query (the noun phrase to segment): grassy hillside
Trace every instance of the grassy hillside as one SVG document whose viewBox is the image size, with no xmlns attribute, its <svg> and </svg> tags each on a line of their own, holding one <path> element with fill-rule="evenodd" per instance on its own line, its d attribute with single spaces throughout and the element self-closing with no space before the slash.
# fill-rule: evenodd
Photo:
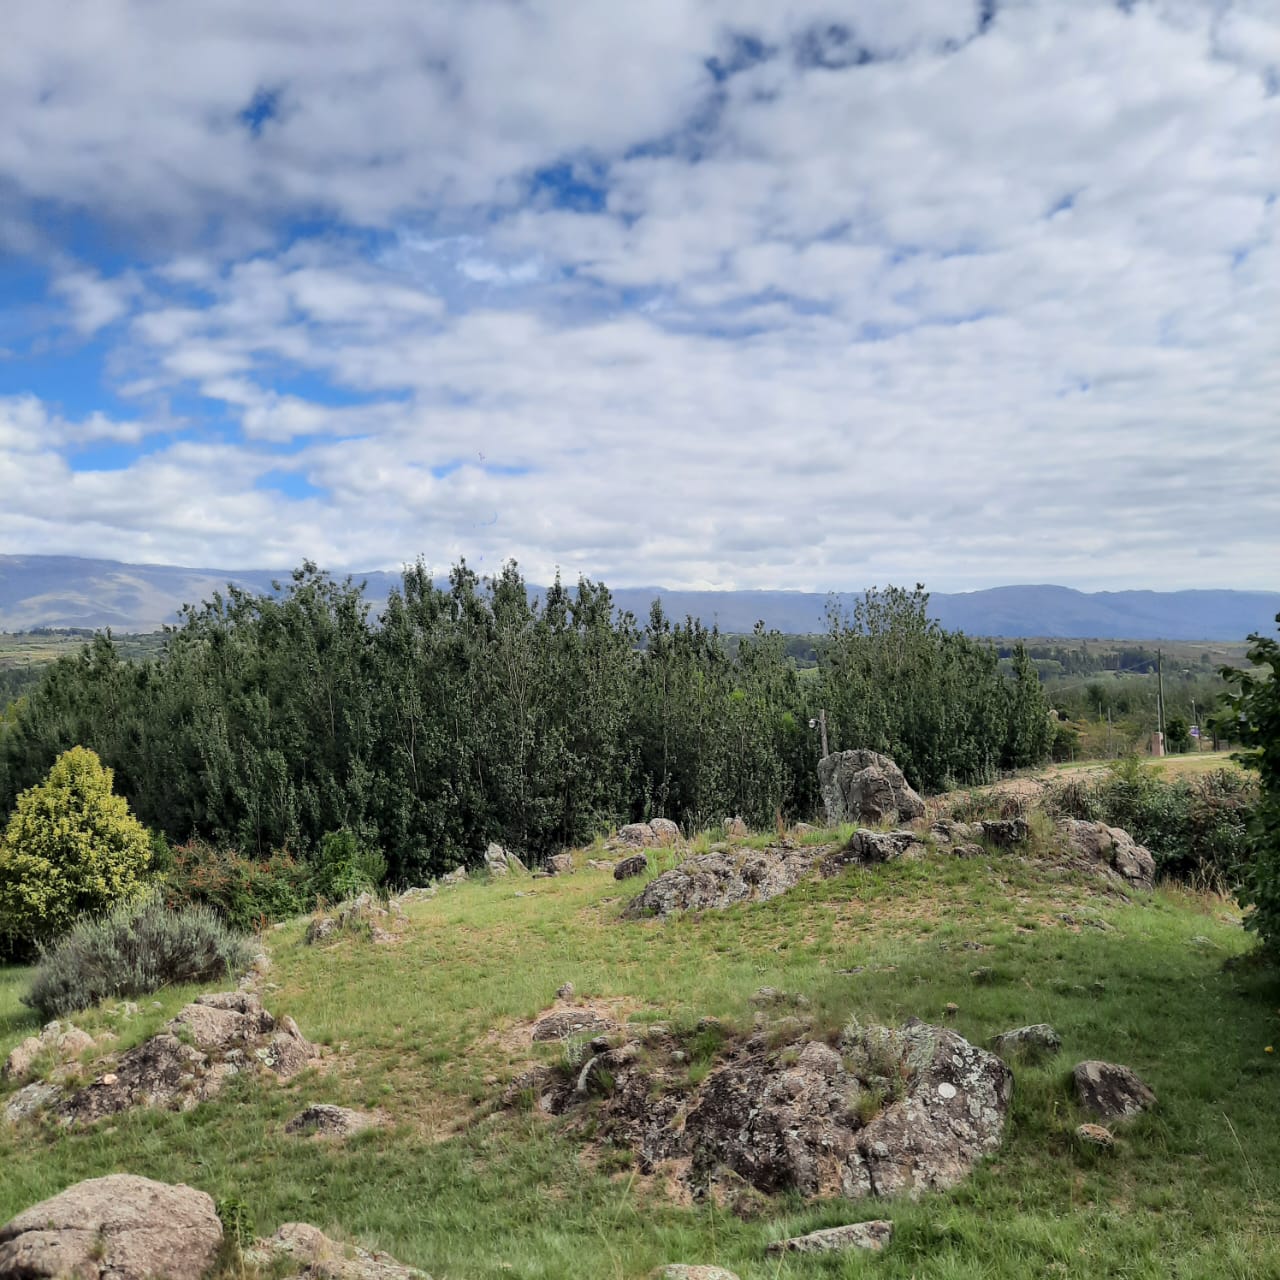
<svg viewBox="0 0 1280 1280">
<path fill-rule="evenodd" d="M 806 883 L 769 903 L 667 921 L 619 922 L 619 910 L 643 882 L 616 883 L 608 871 L 584 869 L 567 878 L 468 883 L 412 905 L 398 941 L 381 945 L 351 937 L 329 946 L 304 946 L 304 920 L 271 932 L 265 1003 L 331 1049 L 325 1069 L 282 1086 L 250 1081 L 188 1114 L 132 1113 L 84 1132 L 0 1129 L 0 1221 L 77 1179 L 119 1170 L 190 1184 L 246 1203 L 260 1232 L 298 1218 L 388 1251 L 438 1278 L 636 1278 L 663 1261 L 719 1262 L 745 1279 L 804 1275 L 993 1280 L 1006 1277 L 1240 1278 L 1280 1274 L 1280 1128 L 1274 1122 L 1280 994 L 1273 977 L 1248 965 L 1223 967 L 1249 947 L 1235 911 L 1220 899 L 1165 889 L 1132 904 L 1038 862 L 995 852 L 974 862 L 936 856 Z M 1011 1125 L 1002 1152 L 956 1190 L 917 1201 L 805 1204 L 781 1197 L 761 1217 L 745 1222 L 713 1204 L 674 1204 L 619 1151 L 588 1159 L 558 1121 L 494 1106 L 502 1085 L 534 1060 L 555 1060 L 562 1047 L 530 1045 L 527 1027 L 567 979 L 582 998 L 608 1002 L 636 1022 L 689 1028 L 706 1013 L 749 1028 L 754 990 L 765 984 L 809 996 L 816 1035 L 842 1026 L 852 1013 L 864 1021 L 942 1020 L 947 1002 L 957 1003 L 956 1028 L 975 1043 L 1024 1022 L 1050 1021 L 1065 1039 L 1063 1054 L 1045 1067 L 1018 1067 Z M 1092 1056 L 1135 1067 L 1159 1094 L 1159 1110 L 1122 1130 L 1117 1151 L 1099 1156 L 1078 1150 L 1070 1135 L 1080 1119 L 1066 1082 L 1071 1065 Z M 894 1219 L 898 1235 L 881 1258 L 764 1260 L 765 1244 L 783 1235 L 880 1215 Z M 396 1124 L 339 1145 L 286 1137 L 284 1121 L 313 1100 L 385 1108 Z M 123 1048 L 157 1029 L 192 993 L 169 990 L 129 1024 L 100 1010 L 76 1019 L 90 1030 L 116 1029 Z M 25 975 L 0 969 L 0 1053 L 35 1027 L 17 1000 Z"/>
</svg>

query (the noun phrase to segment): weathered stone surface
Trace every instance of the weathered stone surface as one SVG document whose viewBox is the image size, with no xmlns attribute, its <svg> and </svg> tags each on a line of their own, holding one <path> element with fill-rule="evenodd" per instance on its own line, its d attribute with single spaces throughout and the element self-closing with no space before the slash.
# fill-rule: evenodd
<svg viewBox="0 0 1280 1280">
<path fill-rule="evenodd" d="M 679 826 L 672 820 L 665 818 L 654 818 L 648 824 L 660 845 L 668 845 L 676 843 L 680 838 L 681 834 Z"/>
<path fill-rule="evenodd" d="M 678 910 L 718 909 L 744 902 L 765 901 L 786 892 L 809 873 L 823 850 L 819 846 L 811 848 L 736 849 L 693 857 L 651 881 L 623 912 L 624 918 L 635 919 L 650 916 L 664 917 Z"/>
<path fill-rule="evenodd" d="M 334 1242 L 310 1224 L 291 1223 L 283 1225 L 272 1237 L 258 1240 L 251 1250 L 246 1251 L 246 1260 L 255 1266 L 286 1277 L 305 1277 L 309 1280 L 429 1280 L 425 1273 L 403 1265 L 387 1254 Z"/>
<path fill-rule="evenodd" d="M 208 993 L 184 1007 L 168 1025 L 168 1031 L 208 1053 L 225 1054 L 275 1030 L 275 1019 L 262 1006 L 258 997 L 245 992 Z"/>
<path fill-rule="evenodd" d="M 398 894 L 396 900 L 402 906 L 418 901 L 435 897 L 438 889 L 433 885 L 428 886 L 418 886 L 407 888 Z"/>
<path fill-rule="evenodd" d="M 1076 1138 L 1082 1145 L 1102 1149 L 1109 1149 L 1114 1146 L 1115 1140 L 1110 1130 L 1100 1125 L 1089 1123 L 1085 1123 L 1078 1126 L 1074 1132 Z"/>
<path fill-rule="evenodd" d="M 207 1055 L 167 1031 L 153 1037 L 124 1054 L 114 1069 L 89 1085 L 74 1092 L 57 1105 L 57 1113 L 64 1121 L 86 1123 L 138 1106 L 153 1106 L 185 1110 L 216 1092 L 224 1080 L 215 1074 L 206 1084 L 211 1064 Z"/>
<path fill-rule="evenodd" d="M 459 866 L 453 870 L 442 875 L 439 882 L 443 886 L 452 886 L 465 882 L 467 878 L 467 871 L 465 866 Z"/>
<path fill-rule="evenodd" d="M 535 1042 L 555 1041 L 571 1036 L 594 1035 L 613 1030 L 617 1024 L 611 1019 L 603 1017 L 588 1007 L 570 1007 L 553 1011 L 537 1021 L 533 1027 L 532 1038 Z"/>
<path fill-rule="evenodd" d="M 201 1280 L 214 1263 L 222 1241 L 222 1227 L 210 1196 L 184 1185 L 170 1185 L 127 1174 L 116 1174 L 79 1183 L 22 1213 L 0 1230 L 0 1280 L 61 1280 L 65 1277 L 93 1280 Z"/>
<path fill-rule="evenodd" d="M 377 1114 L 329 1104 L 313 1104 L 287 1122 L 285 1132 L 292 1135 L 316 1135 L 338 1137 L 348 1137 L 371 1128 L 382 1126 L 385 1122 L 383 1117 Z"/>
<path fill-rule="evenodd" d="M 973 841 L 978 832 L 970 824 L 943 817 L 930 826 L 930 833 L 937 843 L 946 845 L 953 844 L 960 844 Z"/>
<path fill-rule="evenodd" d="M 553 855 L 548 858 L 546 864 L 546 870 L 552 875 L 564 875 L 571 874 L 574 870 L 574 863 L 572 854 L 566 852 Z"/>
<path fill-rule="evenodd" d="M 617 833 L 616 840 L 622 844 L 640 847 L 647 847 L 656 846 L 660 839 L 650 823 L 632 823 L 621 827 Z"/>
<path fill-rule="evenodd" d="M 29 1074 L 39 1059 L 47 1055 L 59 1063 L 75 1059 L 95 1044 L 93 1037 L 71 1024 L 63 1024 L 56 1020 L 46 1024 L 39 1036 L 28 1037 L 9 1054 L 0 1073 L 0 1080 L 18 1080 Z"/>
<path fill-rule="evenodd" d="M 42 1110 L 50 1105 L 61 1096 L 61 1090 L 55 1085 L 37 1081 L 26 1085 L 15 1092 L 5 1103 L 4 1117 L 7 1124 L 17 1124 Z"/>
<path fill-rule="evenodd" d="M 519 857 L 495 843 L 490 843 L 487 847 L 485 854 L 485 866 L 491 876 L 501 877 L 513 872 L 524 872 L 528 869 Z"/>
<path fill-rule="evenodd" d="M 669 1264 L 658 1268 L 651 1272 L 649 1280 L 738 1280 L 737 1275 L 717 1266 L 678 1264 Z"/>
<path fill-rule="evenodd" d="M 891 821 L 911 821 L 924 815 L 924 801 L 907 783 L 900 769 L 889 757 L 871 751 L 859 750 L 834 753 L 823 758 L 818 765 L 819 779 L 828 825 L 835 826 L 845 822 L 876 823 Z"/>
<path fill-rule="evenodd" d="M 717 1266 L 678 1264 L 669 1264 L 658 1268 L 651 1272 L 649 1280 L 739 1280 L 736 1274 Z"/>
<path fill-rule="evenodd" d="M 1156 1105 L 1156 1096 L 1146 1083 L 1131 1069 L 1126 1066 L 1094 1060 L 1078 1063 L 1073 1070 L 1075 1092 L 1081 1105 L 1104 1120 L 1117 1120 L 1133 1117 Z"/>
<path fill-rule="evenodd" d="M 822 860 L 820 871 L 826 878 L 838 874 L 850 865 L 868 865 L 904 858 L 909 859 L 922 856 L 927 852 L 914 832 L 908 830 L 878 832 L 863 828 L 855 831 L 845 845 L 830 852 Z"/>
<path fill-rule="evenodd" d="M 726 837 L 733 839 L 739 839 L 744 838 L 750 833 L 745 820 L 737 816 L 730 816 L 723 819 L 722 826 Z"/>
<path fill-rule="evenodd" d="M 385 907 L 373 894 L 366 891 L 331 908 L 310 921 L 304 940 L 310 944 L 333 940 L 343 934 L 365 935 L 373 942 L 393 941 L 395 936 L 391 929 L 395 922 L 393 918 L 403 915 L 403 907 L 400 899 L 391 899 Z"/>
<path fill-rule="evenodd" d="M 1061 1038 L 1051 1025 L 1041 1023 L 1012 1029 L 995 1037 L 992 1043 L 993 1049 L 1003 1056 L 1020 1056 L 1026 1058 L 1046 1057 L 1058 1052 L 1062 1046 Z"/>
<path fill-rule="evenodd" d="M 887 1220 L 874 1220 L 824 1229 L 801 1236 L 773 1242 L 767 1247 L 767 1253 L 776 1255 L 789 1252 L 812 1253 L 843 1251 L 854 1249 L 881 1251 L 890 1243 L 893 1232 L 893 1223 Z"/>
<path fill-rule="evenodd" d="M 648 869 L 648 863 L 647 856 L 642 853 L 636 853 L 620 860 L 613 868 L 614 878 L 619 881 L 635 877 L 646 873 Z"/>
<path fill-rule="evenodd" d="M 796 837 L 801 838 L 815 832 L 818 828 L 810 823 L 801 821 L 794 824 L 791 829 L 791 834 Z"/>
<path fill-rule="evenodd" d="M 1005 819 L 985 820 L 980 823 L 981 834 L 993 844 L 1001 848 L 1011 848 L 1027 841 L 1030 833 L 1027 821 L 1019 816 Z"/>
<path fill-rule="evenodd" d="M 1138 845 L 1125 830 L 1098 822 L 1073 819 L 1065 819 L 1058 826 L 1071 849 L 1084 861 L 1112 874 L 1124 886 L 1139 889 L 1150 889 L 1154 883 L 1155 865 L 1153 856 L 1145 846 Z"/>
</svg>

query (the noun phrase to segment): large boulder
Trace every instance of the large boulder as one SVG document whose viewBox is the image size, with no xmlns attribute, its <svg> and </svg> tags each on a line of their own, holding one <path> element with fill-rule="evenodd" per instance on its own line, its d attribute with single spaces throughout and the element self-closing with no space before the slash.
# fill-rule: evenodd
<svg viewBox="0 0 1280 1280">
<path fill-rule="evenodd" d="M 281 1226 L 271 1238 L 258 1240 L 246 1254 L 246 1261 L 265 1273 L 281 1277 L 304 1277 L 308 1280 L 429 1280 L 425 1273 L 400 1263 L 387 1254 L 333 1241 L 312 1225 L 301 1223 L 289 1223 Z"/>
<path fill-rule="evenodd" d="M 1078 1063 L 1073 1070 L 1073 1081 L 1077 1098 L 1084 1108 L 1104 1120 L 1129 1119 L 1156 1105 L 1156 1096 L 1147 1084 L 1130 1067 L 1094 1060 Z"/>
<path fill-rule="evenodd" d="M 653 832 L 659 844 L 668 845 L 678 842 L 681 834 L 679 826 L 672 820 L 665 818 L 653 818 L 648 825 Z"/>
<path fill-rule="evenodd" d="M 563 852 L 549 856 L 546 863 L 546 869 L 549 874 L 554 876 L 571 874 L 574 870 L 574 861 L 571 853 Z"/>
<path fill-rule="evenodd" d="M 486 868 L 491 876 L 502 877 L 511 872 L 524 872 L 528 869 L 519 857 L 495 843 L 490 843 L 487 847 L 484 857 Z"/>
<path fill-rule="evenodd" d="M 676 911 L 726 908 L 738 903 L 764 901 L 780 895 L 793 887 L 810 872 L 823 849 L 818 846 L 806 848 L 737 849 L 693 857 L 652 880 L 623 912 L 624 918 L 665 917 Z"/>
<path fill-rule="evenodd" d="M 648 863 L 647 856 L 643 853 L 636 853 L 620 859 L 613 869 L 614 878 L 619 881 L 628 879 L 645 874 L 648 869 Z"/>
<path fill-rule="evenodd" d="M 900 769 L 890 758 L 869 750 L 856 750 L 829 754 L 818 763 L 818 774 L 828 825 L 834 826 L 848 822 L 855 823 L 910 822 L 924 815 L 924 801 L 908 784 Z"/>
<path fill-rule="evenodd" d="M 625 825 L 618 830 L 616 837 L 618 843 L 639 848 L 649 847 L 658 845 L 660 841 L 657 833 L 649 823 L 631 823 Z"/>
<path fill-rule="evenodd" d="M 81 1182 L 20 1214 L 0 1230 L 0 1280 L 64 1280 L 201 1280 L 215 1263 L 224 1232 L 211 1197 L 186 1185 L 170 1185 L 127 1174 L 117 1174 Z"/>
<path fill-rule="evenodd" d="M 1138 845 L 1124 829 L 1086 820 L 1067 819 L 1059 824 L 1059 828 L 1072 852 L 1084 862 L 1108 874 L 1125 887 L 1149 890 L 1154 884 L 1155 859 L 1145 846 Z"/>
</svg>

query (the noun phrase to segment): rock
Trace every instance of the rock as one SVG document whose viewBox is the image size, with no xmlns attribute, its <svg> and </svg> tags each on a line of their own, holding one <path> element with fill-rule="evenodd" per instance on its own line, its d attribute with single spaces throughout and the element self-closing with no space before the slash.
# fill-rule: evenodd
<svg viewBox="0 0 1280 1280">
<path fill-rule="evenodd" d="M 678 1264 L 669 1264 L 658 1268 L 651 1272 L 648 1280 L 739 1280 L 736 1274 L 717 1266 Z"/>
<path fill-rule="evenodd" d="M 832 877 L 851 865 L 864 865 L 881 863 L 902 858 L 911 858 L 924 855 L 925 851 L 914 832 L 907 830 L 880 832 L 859 828 L 844 846 L 831 852 L 823 858 L 820 869 L 824 877 Z"/>
<path fill-rule="evenodd" d="M 613 1020 L 603 1017 L 587 1007 L 572 1007 L 553 1011 L 537 1021 L 533 1027 L 532 1038 L 536 1043 L 560 1040 L 573 1036 L 594 1035 L 615 1029 L 617 1025 Z"/>
<path fill-rule="evenodd" d="M 0 1079 L 17 1080 L 29 1074 L 39 1059 L 47 1055 L 59 1062 L 66 1062 L 76 1058 L 95 1045 L 93 1037 L 71 1024 L 64 1025 L 57 1021 L 51 1021 L 42 1030 L 41 1035 L 28 1037 L 9 1054 L 0 1073 Z"/>
<path fill-rule="evenodd" d="M 962 843 L 953 846 L 952 853 L 957 857 L 969 859 L 983 857 L 987 852 L 982 845 L 975 843 Z"/>
<path fill-rule="evenodd" d="M 774 1242 L 768 1246 L 767 1253 L 776 1255 L 788 1252 L 809 1253 L 843 1251 L 855 1248 L 880 1252 L 892 1241 L 893 1223 L 886 1220 L 874 1220 L 820 1230 L 801 1236 Z"/>
<path fill-rule="evenodd" d="M 371 1128 L 383 1126 L 384 1119 L 379 1115 L 329 1104 L 313 1104 L 287 1122 L 284 1132 L 294 1135 L 316 1135 L 340 1137 L 348 1137 Z"/>
<path fill-rule="evenodd" d="M 397 895 L 398 904 L 405 905 L 417 901 L 435 897 L 438 889 L 433 885 L 431 886 L 418 886 L 407 888 Z"/>
<path fill-rule="evenodd" d="M 1113 1148 L 1115 1140 L 1113 1134 L 1106 1128 L 1100 1125 L 1089 1123 L 1085 1123 L 1078 1126 L 1074 1132 L 1077 1141 L 1086 1146 L 1104 1149 Z"/>
<path fill-rule="evenodd" d="M 635 919 L 650 916 L 664 917 L 678 910 L 718 909 L 744 902 L 766 901 L 789 890 L 810 872 L 822 850 L 817 848 L 738 849 L 693 857 L 654 879 L 623 911 L 624 918 Z"/>
<path fill-rule="evenodd" d="M 613 870 L 614 878 L 619 881 L 635 877 L 646 873 L 648 869 L 648 863 L 647 856 L 641 852 L 623 858 L 615 865 Z"/>
<path fill-rule="evenodd" d="M 987 820 L 980 823 L 982 835 L 993 844 L 1001 848 L 1010 848 L 1026 842 L 1030 833 L 1027 821 L 1019 816 L 1007 819 Z"/>
<path fill-rule="evenodd" d="M 527 872 L 526 866 L 515 854 L 508 851 L 496 843 L 489 843 L 484 856 L 486 868 L 490 875 L 496 877 L 505 876 L 511 872 Z"/>
<path fill-rule="evenodd" d="M 623 844 L 641 847 L 657 846 L 660 839 L 650 823 L 630 823 L 619 829 L 616 837 L 617 841 Z"/>
<path fill-rule="evenodd" d="M 678 1264 L 669 1264 L 658 1268 L 651 1272 L 648 1280 L 740 1280 L 735 1274 L 717 1266 Z"/>
<path fill-rule="evenodd" d="M 283 1225 L 272 1237 L 258 1240 L 246 1254 L 246 1261 L 265 1272 L 282 1277 L 305 1277 L 309 1280 L 430 1280 L 423 1272 L 406 1266 L 384 1253 L 336 1243 L 308 1224 L 290 1223 Z"/>
<path fill-rule="evenodd" d="M 1153 1092 L 1139 1076 L 1128 1067 L 1094 1060 L 1078 1063 L 1072 1071 L 1076 1095 L 1082 1106 L 1105 1120 L 1117 1120 L 1135 1116 L 1155 1105 L 1156 1097 Z"/>
<path fill-rule="evenodd" d="M 467 878 L 467 871 L 465 866 L 460 866 L 440 877 L 440 884 L 443 886 L 452 886 L 465 882 Z"/>
<path fill-rule="evenodd" d="M 168 1025 L 168 1030 L 177 1037 L 188 1041 L 207 1053 L 225 1054 L 232 1049 L 243 1047 L 275 1030 L 275 1019 L 263 1008 L 259 999 L 250 993 L 230 992 L 202 995 L 182 1009 Z"/>
<path fill-rule="evenodd" d="M 574 870 L 573 856 L 569 853 L 560 853 L 548 857 L 546 864 L 546 869 L 552 876 L 571 874 Z"/>
<path fill-rule="evenodd" d="M 930 833 L 938 844 L 959 844 L 973 840 L 975 835 L 975 829 L 969 824 L 946 818 L 934 822 L 930 828 Z"/>
<path fill-rule="evenodd" d="M 318 916 L 311 919 L 305 934 L 305 943 L 314 944 L 327 941 L 338 933 L 338 920 L 328 916 Z"/>
<path fill-rule="evenodd" d="M 131 1049 L 121 1057 L 115 1071 L 108 1073 L 93 1083 L 74 1092 L 57 1105 L 57 1115 L 66 1122 L 89 1123 L 136 1106 L 152 1106 L 184 1110 L 217 1092 L 223 1081 L 223 1075 L 213 1076 L 206 1089 L 205 1079 L 209 1074 L 211 1065 L 209 1057 L 193 1046 L 184 1043 L 171 1033 L 164 1032 Z"/>
<path fill-rule="evenodd" d="M 795 837 L 802 838 L 815 832 L 819 829 L 811 823 L 801 821 L 794 824 L 791 829 L 791 834 Z"/>
<path fill-rule="evenodd" d="M 1033 1024 L 1010 1030 L 995 1037 L 992 1043 L 993 1049 L 1003 1056 L 1020 1056 L 1026 1058 L 1039 1058 L 1057 1053 L 1062 1047 L 1061 1038 L 1053 1027 L 1048 1024 Z"/>
<path fill-rule="evenodd" d="M 947 1002 L 944 1008 L 944 1016 L 949 1019 L 955 1019 L 959 1011 L 959 1005 L 954 1002 Z"/>
<path fill-rule="evenodd" d="M 751 1003 L 761 1006 L 787 1005 L 798 1008 L 808 1008 L 810 1004 L 808 997 L 802 994 L 791 993 L 769 986 L 764 986 L 756 990 L 750 998 Z"/>
<path fill-rule="evenodd" d="M 748 836 L 749 832 L 745 819 L 735 816 L 723 818 L 722 825 L 726 837 L 732 839 L 740 839 Z"/>
<path fill-rule="evenodd" d="M 211 1197 L 184 1185 L 170 1185 L 123 1173 L 83 1181 L 20 1214 L 0 1230 L 0 1277 L 4 1280 L 58 1280 L 70 1276 L 86 1280 L 201 1280 L 214 1264 L 221 1246 L 223 1231 Z"/>
<path fill-rule="evenodd" d="M 1148 849 L 1136 843 L 1125 830 L 1098 822 L 1073 819 L 1066 819 L 1059 824 L 1059 829 L 1072 851 L 1086 863 L 1111 875 L 1123 886 L 1149 890 L 1154 884 L 1155 865 L 1154 858 Z"/>
<path fill-rule="evenodd" d="M 559 1000 L 571 1000 L 575 993 L 574 985 L 571 981 L 567 981 L 556 990 L 556 998 Z"/>
<path fill-rule="evenodd" d="M 833 827 L 846 822 L 875 824 L 887 821 L 912 821 L 924 815 L 924 801 L 907 783 L 900 769 L 890 758 L 872 751 L 859 750 L 834 753 L 823 758 L 818 764 L 818 774 L 828 825 Z"/>
<path fill-rule="evenodd" d="M 49 1106 L 59 1097 L 61 1092 L 57 1086 L 41 1082 L 32 1082 L 16 1091 L 6 1102 L 4 1113 L 5 1121 L 10 1124 L 17 1124 Z"/>
<path fill-rule="evenodd" d="M 680 827 L 674 822 L 668 818 L 653 818 L 648 824 L 660 845 L 669 845 L 678 842 L 681 836 Z"/>
</svg>

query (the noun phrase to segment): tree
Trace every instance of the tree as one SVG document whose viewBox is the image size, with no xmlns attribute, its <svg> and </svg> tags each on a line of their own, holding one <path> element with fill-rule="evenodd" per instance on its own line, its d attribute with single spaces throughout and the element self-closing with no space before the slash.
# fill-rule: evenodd
<svg viewBox="0 0 1280 1280">
<path fill-rule="evenodd" d="M 1188 750 L 1191 742 L 1189 723 L 1183 718 L 1179 716 L 1172 716 L 1167 719 L 1165 729 L 1165 737 L 1166 745 L 1171 751 L 1181 754 Z"/>
<path fill-rule="evenodd" d="M 1261 796 L 1250 829 L 1251 856 L 1238 895 L 1241 905 L 1249 909 L 1245 926 L 1257 933 L 1265 949 L 1280 957 L 1280 641 L 1251 633 L 1248 657 L 1255 670 L 1246 672 L 1224 667 L 1220 673 L 1233 688 L 1226 701 L 1237 717 L 1236 734 L 1247 749 L 1236 758 L 1259 773 Z"/>
<path fill-rule="evenodd" d="M 25 951 L 64 932 L 79 915 L 102 911 L 142 894 L 152 853 L 149 832 L 131 815 L 126 801 L 113 793 L 113 774 L 92 751 L 76 746 L 59 756 L 45 781 L 20 794 L 0 848 L 0 934 L 14 951 Z"/>
</svg>

